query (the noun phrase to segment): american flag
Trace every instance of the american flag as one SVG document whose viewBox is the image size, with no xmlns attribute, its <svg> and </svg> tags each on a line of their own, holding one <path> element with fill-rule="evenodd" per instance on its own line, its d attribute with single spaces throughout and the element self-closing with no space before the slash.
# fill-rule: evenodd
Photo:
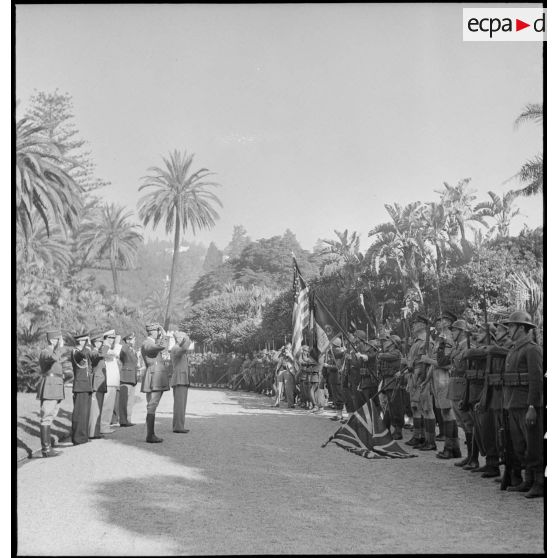
<svg viewBox="0 0 558 558">
<path fill-rule="evenodd" d="M 294 278 L 293 282 L 294 304 L 292 322 L 293 326 L 292 347 L 292 353 L 296 363 L 300 357 L 303 335 L 303 329 L 309 325 L 310 317 L 308 288 L 300 274 L 296 260 L 293 255 Z"/>
<path fill-rule="evenodd" d="M 352 414 L 346 424 L 342 425 L 328 440 L 322 447 L 326 446 L 331 441 L 346 450 L 369 459 L 382 458 L 408 458 L 417 456 L 404 451 L 393 439 L 389 430 L 385 426 L 373 397 Z"/>
</svg>

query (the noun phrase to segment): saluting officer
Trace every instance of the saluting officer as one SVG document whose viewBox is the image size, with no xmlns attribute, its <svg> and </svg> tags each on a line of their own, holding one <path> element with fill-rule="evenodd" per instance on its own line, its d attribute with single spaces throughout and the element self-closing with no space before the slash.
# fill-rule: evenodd
<svg viewBox="0 0 558 558">
<path fill-rule="evenodd" d="M 86 333 L 82 334 L 78 334 L 74 336 L 77 346 L 71 352 L 70 358 L 73 370 L 73 404 L 72 421 L 71 438 L 74 445 L 85 443 L 89 441 L 89 420 L 91 407 L 92 385 L 92 369 L 90 357 L 91 353 L 91 349 L 89 343 L 89 335 Z"/>
<path fill-rule="evenodd" d="M 135 334 L 131 333 L 124 336 L 122 340 L 122 344 L 119 357 L 121 362 L 120 379 L 119 413 L 120 427 L 128 427 L 134 425 L 131 420 L 135 399 L 135 388 L 137 381 L 138 358 L 134 348 L 135 342 Z"/>
<path fill-rule="evenodd" d="M 178 433 L 188 433 L 189 429 L 185 429 L 185 416 L 188 392 L 190 384 L 189 372 L 188 351 L 190 341 L 185 332 L 179 331 L 174 333 L 175 343 L 170 351 L 170 355 L 173 373 L 172 371 L 171 385 L 173 389 L 173 432 Z"/>
<path fill-rule="evenodd" d="M 39 362 L 41 377 L 37 392 L 37 397 L 40 401 L 40 427 L 41 449 L 43 457 L 53 457 L 60 453 L 51 449 L 51 439 L 50 430 L 53 420 L 57 417 L 61 402 L 65 398 L 64 389 L 64 375 L 62 365 L 64 343 L 60 329 L 46 332 L 46 338 L 49 345 L 40 352 Z"/>
<path fill-rule="evenodd" d="M 91 408 L 89 420 L 89 439 L 96 439 L 103 438 L 105 434 L 109 434 L 113 432 L 111 428 L 103 429 L 101 423 L 101 416 L 105 402 L 105 396 L 107 392 L 106 373 L 106 364 L 104 359 L 103 342 L 103 332 L 92 332 L 90 338 L 92 345 L 90 353 L 90 358 L 92 369 L 92 387 L 93 391 L 91 401 Z"/>
<path fill-rule="evenodd" d="M 158 324 L 146 324 L 147 337 L 141 348 L 141 353 L 146 366 L 141 386 L 141 391 L 146 394 L 147 406 L 146 423 L 147 431 L 146 442 L 151 443 L 159 443 L 164 440 L 157 437 L 154 432 L 155 422 L 155 413 L 164 391 L 170 390 L 168 374 L 161 353 L 167 348 L 164 339 L 164 329 Z"/>
<path fill-rule="evenodd" d="M 506 357 L 503 389 L 504 407 L 508 410 L 510 431 L 514 452 L 525 469 L 525 480 L 516 487 L 508 487 L 509 491 L 526 492 L 525 497 L 532 498 L 544 496 L 545 475 L 544 450 L 543 397 L 544 393 L 543 358 L 542 348 L 534 341 L 531 333 L 536 327 L 528 313 L 523 311 L 514 311 L 506 321 L 509 336 L 513 344 Z"/>
</svg>

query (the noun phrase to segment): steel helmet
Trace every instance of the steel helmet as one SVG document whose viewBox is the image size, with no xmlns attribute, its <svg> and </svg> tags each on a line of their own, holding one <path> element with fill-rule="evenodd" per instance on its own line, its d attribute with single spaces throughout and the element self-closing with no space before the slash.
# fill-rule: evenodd
<svg viewBox="0 0 558 558">
<path fill-rule="evenodd" d="M 507 319 L 502 321 L 503 324 L 515 324 L 524 325 L 533 328 L 537 326 L 533 323 L 532 323 L 530 314 L 527 312 L 522 310 L 518 310 L 511 313 Z"/>
</svg>

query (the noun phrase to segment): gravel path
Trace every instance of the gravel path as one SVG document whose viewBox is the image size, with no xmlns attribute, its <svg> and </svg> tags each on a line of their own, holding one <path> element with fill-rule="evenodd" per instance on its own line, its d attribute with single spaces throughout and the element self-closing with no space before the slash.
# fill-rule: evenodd
<svg viewBox="0 0 558 558">
<path fill-rule="evenodd" d="M 492 479 L 483 479 L 434 458 L 434 452 L 407 460 L 365 460 L 331 444 L 322 450 L 320 446 L 337 427 L 327 416 L 270 407 L 271 399 L 253 394 L 212 390 L 190 390 L 187 421 L 188 435 L 172 434 L 172 393 L 164 393 L 157 417 L 156 433 L 165 439 L 162 444 L 145 444 L 144 400 L 134 407 L 135 427 L 119 429 L 108 438 L 75 447 L 63 443 L 61 456 L 51 459 L 32 459 L 18 469 L 18 555 L 161 555 L 375 553 L 543 553 L 544 504 L 542 499 L 528 500 L 517 494 L 502 492 Z"/>
</svg>

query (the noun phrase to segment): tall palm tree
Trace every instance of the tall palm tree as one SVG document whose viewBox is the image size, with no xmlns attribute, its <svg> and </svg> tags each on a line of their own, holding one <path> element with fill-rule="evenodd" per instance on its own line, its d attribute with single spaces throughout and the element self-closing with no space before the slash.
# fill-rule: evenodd
<svg viewBox="0 0 558 558">
<path fill-rule="evenodd" d="M 58 146 L 45 135 L 45 128 L 37 125 L 26 119 L 20 119 L 16 124 L 16 221 L 24 238 L 27 239 L 31 233 L 33 224 L 32 209 L 36 210 L 46 229 L 47 235 L 50 235 L 50 226 L 53 221 L 64 227 L 75 228 L 81 203 L 80 195 L 83 190 L 63 168 L 66 162 Z"/>
<path fill-rule="evenodd" d="M 143 184 L 139 187 L 139 191 L 148 188 L 155 189 L 138 200 L 139 215 L 145 227 L 150 223 L 155 229 L 161 221 L 165 220 L 165 232 L 170 235 L 174 228 L 174 248 L 171 271 L 169 293 L 164 324 L 166 330 L 169 326 L 175 286 L 175 275 L 178 259 L 181 233 L 185 233 L 189 227 L 194 236 L 198 230 L 212 228 L 219 216 L 213 204 L 222 207 L 222 203 L 214 193 L 207 190 L 208 187 L 218 187 L 218 183 L 206 179 L 213 174 L 207 169 L 203 168 L 195 172 L 191 171 L 194 154 L 181 153 L 177 149 L 167 158 L 163 158 L 164 168 L 151 167 L 147 170 L 152 174 L 143 177 Z"/>
<path fill-rule="evenodd" d="M 492 191 L 487 192 L 492 200 L 480 203 L 475 207 L 475 211 L 480 215 L 494 218 L 497 224 L 491 229 L 496 229 L 498 237 L 504 237 L 509 236 L 509 228 L 512 219 L 519 214 L 520 210 L 514 207 L 516 198 L 518 195 L 517 191 L 510 190 L 501 197 Z"/>
<path fill-rule="evenodd" d="M 524 163 L 519 172 L 514 176 L 527 185 L 521 189 L 516 191 L 518 195 L 527 196 L 534 195 L 542 191 L 544 174 L 544 161 L 542 155 L 538 154 L 533 158 Z M 514 125 L 516 128 L 526 122 L 533 122 L 539 125 L 543 123 L 543 106 L 539 103 L 526 104 L 522 113 L 515 120 Z"/>
<path fill-rule="evenodd" d="M 141 227 L 128 221 L 134 213 L 114 204 L 104 204 L 83 223 L 79 240 L 81 251 L 83 255 L 83 262 L 92 262 L 99 259 L 107 258 L 111 269 L 115 294 L 119 294 L 117 267 L 130 268 L 134 266 L 138 246 L 143 240 L 143 235 L 137 230 Z"/>
</svg>

